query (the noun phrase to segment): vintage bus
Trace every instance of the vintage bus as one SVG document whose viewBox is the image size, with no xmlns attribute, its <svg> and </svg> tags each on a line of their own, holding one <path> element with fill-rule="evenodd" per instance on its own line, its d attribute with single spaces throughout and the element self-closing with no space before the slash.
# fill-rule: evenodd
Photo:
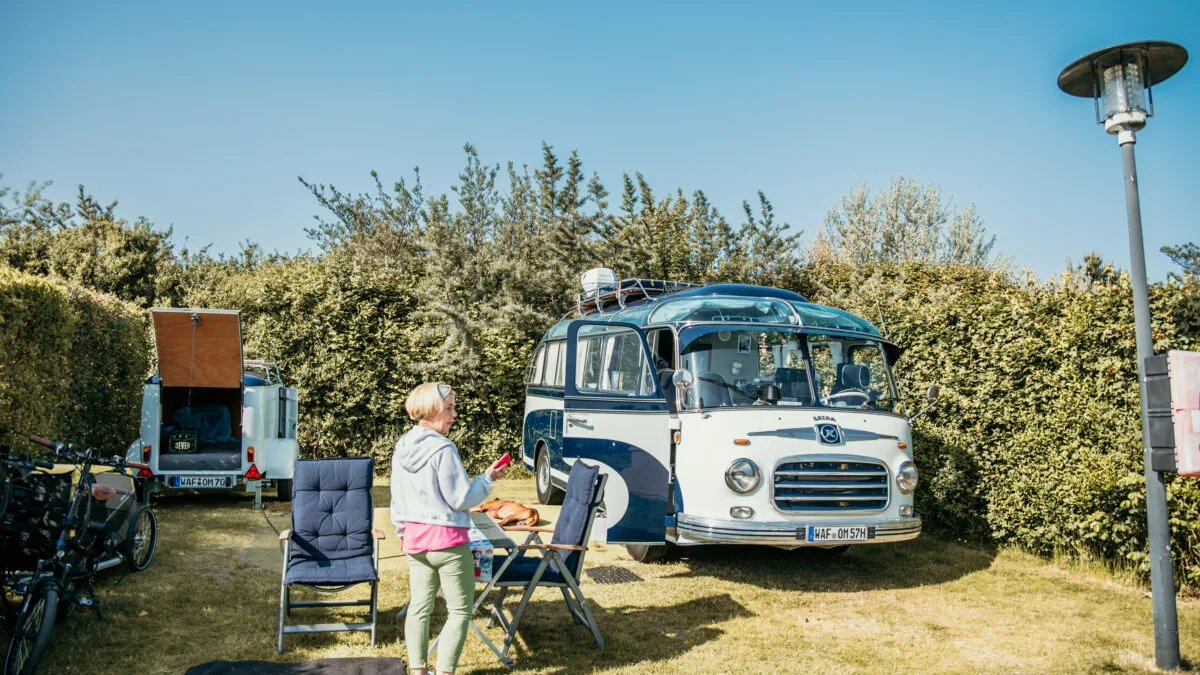
<svg viewBox="0 0 1200 675">
<path fill-rule="evenodd" d="M 840 551 L 851 545 L 902 541 L 919 536 L 921 525 L 912 496 L 917 484 L 909 417 L 904 414 L 894 365 L 902 350 L 887 341 L 870 321 L 838 309 L 811 303 L 797 293 L 776 288 L 724 283 L 701 285 L 642 279 L 617 280 L 610 269 L 584 274 L 584 292 L 569 316 L 552 327 L 535 347 L 527 372 L 522 454 L 542 503 L 561 503 L 570 466 L 577 460 L 599 465 L 608 476 L 604 514 L 593 529 L 597 539 L 625 545 L 637 561 L 657 560 L 668 545 L 749 544 L 793 548 L 813 546 Z"/>
</svg>

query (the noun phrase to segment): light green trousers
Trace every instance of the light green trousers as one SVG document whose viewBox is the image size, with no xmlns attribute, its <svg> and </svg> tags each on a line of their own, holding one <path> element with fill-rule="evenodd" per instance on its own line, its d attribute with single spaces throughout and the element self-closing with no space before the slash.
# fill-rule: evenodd
<svg viewBox="0 0 1200 675">
<path fill-rule="evenodd" d="M 437 671 L 454 673 L 465 641 L 473 603 L 475 582 L 473 558 L 469 546 L 463 544 L 448 549 L 408 555 L 410 580 L 410 599 L 405 625 L 405 637 L 409 658 L 409 668 L 425 668 L 429 641 L 429 622 L 439 586 L 446 601 L 448 617 L 439 638 L 437 662 Z"/>
</svg>

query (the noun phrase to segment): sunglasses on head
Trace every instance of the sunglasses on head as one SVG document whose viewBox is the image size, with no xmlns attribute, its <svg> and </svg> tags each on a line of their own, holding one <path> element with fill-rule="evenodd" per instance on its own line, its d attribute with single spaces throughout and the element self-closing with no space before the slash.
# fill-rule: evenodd
<svg viewBox="0 0 1200 675">
<path fill-rule="evenodd" d="M 453 390 L 450 385 L 442 383 L 438 383 L 437 386 L 438 394 L 443 400 L 453 393 Z"/>
</svg>

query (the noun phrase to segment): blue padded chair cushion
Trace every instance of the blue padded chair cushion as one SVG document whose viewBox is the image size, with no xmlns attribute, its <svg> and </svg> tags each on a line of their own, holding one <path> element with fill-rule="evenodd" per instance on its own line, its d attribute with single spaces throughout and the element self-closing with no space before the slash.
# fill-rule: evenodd
<svg viewBox="0 0 1200 675">
<path fill-rule="evenodd" d="M 307 562 L 322 564 L 332 561 L 365 558 L 369 564 L 374 542 L 371 533 L 373 510 L 372 486 L 373 480 L 373 462 L 371 458 L 352 458 L 348 459 L 300 460 L 296 462 L 293 482 L 291 558 L 289 564 L 289 576 L 292 569 Z"/>
<path fill-rule="evenodd" d="M 497 583 L 501 585 L 508 583 L 525 583 L 530 582 L 542 558 L 540 555 L 523 555 L 515 558 L 499 579 Z M 547 566 L 539 583 L 565 583 L 564 578 L 552 561 Z M 501 554 L 496 554 L 493 559 L 493 569 L 498 571 L 504 563 L 508 556 Z"/>
<path fill-rule="evenodd" d="M 565 495 L 558 520 L 555 525 L 551 543 L 581 546 L 586 546 L 585 536 L 592 507 L 596 499 L 596 490 L 599 466 L 590 466 L 577 459 L 570 472 Z M 581 552 L 575 551 L 563 556 L 568 569 L 577 576 Z"/>
<path fill-rule="evenodd" d="M 297 559 L 292 557 L 285 578 L 285 583 L 290 584 L 297 583 L 315 585 L 338 585 L 374 581 L 378 580 L 371 555 L 349 558 L 329 560 Z"/>
</svg>

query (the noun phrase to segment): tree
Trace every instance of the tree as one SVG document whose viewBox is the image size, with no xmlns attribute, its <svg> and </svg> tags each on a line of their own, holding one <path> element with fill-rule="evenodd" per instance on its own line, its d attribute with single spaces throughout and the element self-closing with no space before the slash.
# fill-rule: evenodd
<svg viewBox="0 0 1200 675">
<path fill-rule="evenodd" d="M 857 264 L 881 261 L 905 262 L 917 261 L 1000 267 L 1007 263 L 1000 257 L 992 257 L 996 236 L 989 235 L 973 203 L 958 212 L 952 202 L 945 199 L 936 184 L 921 185 L 911 178 L 893 178 L 887 189 L 873 196 L 865 184 L 844 196 L 839 204 L 828 212 L 822 229 L 808 247 L 810 258 L 829 256 Z"/>
<path fill-rule="evenodd" d="M 35 274 L 61 276 L 144 307 L 152 306 L 161 295 L 170 295 L 172 290 L 160 286 L 160 274 L 166 272 L 174 262 L 171 227 L 164 231 L 157 230 L 151 222 L 140 217 L 132 223 L 115 216 L 116 200 L 104 207 L 80 185 L 75 203 L 53 203 L 42 194 L 50 182 L 39 184 L 31 183 L 23 193 L 0 187 L 0 259 L 11 267 Z M 5 198 L 10 198 L 11 205 L 2 205 Z"/>
<path fill-rule="evenodd" d="M 1175 247 L 1167 246 L 1160 248 L 1160 251 L 1168 256 L 1174 264 L 1179 265 L 1182 269 L 1183 275 L 1200 276 L 1200 248 L 1193 242 L 1189 242 Z"/>
</svg>

